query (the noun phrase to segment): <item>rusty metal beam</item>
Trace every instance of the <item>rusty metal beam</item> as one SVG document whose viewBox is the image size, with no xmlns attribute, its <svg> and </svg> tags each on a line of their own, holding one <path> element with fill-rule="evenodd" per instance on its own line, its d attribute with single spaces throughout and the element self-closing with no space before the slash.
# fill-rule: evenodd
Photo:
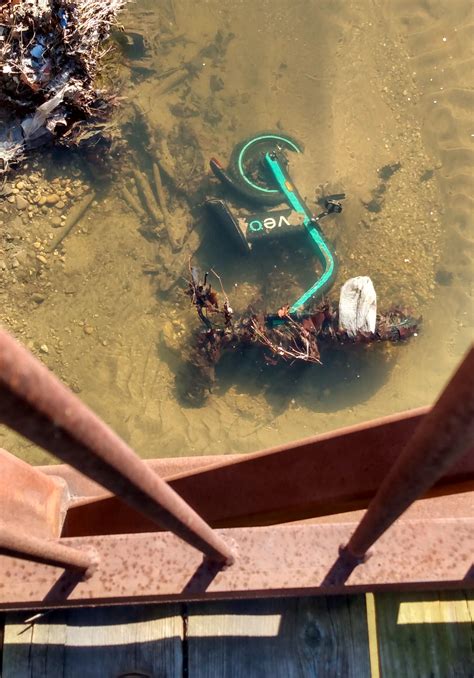
<svg viewBox="0 0 474 678">
<path fill-rule="evenodd" d="M 97 555 L 89 549 L 80 550 L 66 545 L 57 541 L 43 539 L 25 534 L 21 530 L 6 526 L 0 519 L 0 555 L 11 554 L 18 558 L 23 558 L 55 566 L 62 566 L 79 570 L 86 576 L 90 576 L 98 564 Z"/>
<path fill-rule="evenodd" d="M 194 460 L 183 459 L 181 463 L 185 470 L 167 479 L 171 486 L 213 527 L 235 527 L 278 523 L 366 508 L 405 445 L 430 409 L 423 408 L 335 431 L 249 455 L 222 459 L 204 468 L 194 468 Z M 114 497 L 97 497 L 69 509 L 64 528 L 64 536 L 84 536 L 92 534 L 113 534 L 155 530 L 153 524 Z M 431 497 L 474 490 L 474 446 L 425 496 Z M 162 468 L 165 460 L 150 461 L 151 468 Z M 65 475 L 73 486 L 78 484 L 67 471 Z"/>
<path fill-rule="evenodd" d="M 22 531 L 38 538 L 59 538 L 61 531 L 64 517 L 68 506 L 69 494 L 66 481 L 61 478 L 46 475 L 37 469 L 0 448 L 0 516 L 3 523 L 14 527 L 17 532 Z"/>
<path fill-rule="evenodd" d="M 425 494 L 431 487 L 474 443 L 474 347 L 471 348 L 430 412 L 425 417 L 386 477 L 369 505 L 368 509 L 344 550 L 345 556 L 358 560 L 363 559 L 368 550 L 414 501 Z"/>
<path fill-rule="evenodd" d="M 411 589 L 472 588 L 474 584 L 473 552 L 474 523 L 472 519 L 400 520 L 380 540 L 380 544 L 369 561 L 352 572 L 345 584 L 331 584 L 327 582 L 327 573 L 331 570 L 340 544 L 347 542 L 357 523 L 314 525 L 295 525 L 217 530 L 219 537 L 233 545 L 238 556 L 232 569 L 220 570 L 170 533 L 160 533 L 67 539 L 63 542 L 76 549 L 95 548 L 100 558 L 100 568 L 86 581 L 79 581 L 72 573 L 9 557 L 0 558 L 0 609 L 31 609 L 87 605 L 254 597 L 350 593 L 370 590 Z"/>
<path fill-rule="evenodd" d="M 119 437 L 33 356 L 4 331 L 0 330 L 0 421 L 94 479 L 126 502 L 158 524 L 174 532 L 187 542 L 217 562 L 227 565 L 233 564 L 233 556 L 229 547 L 213 531 L 197 513 L 156 474 L 152 472 L 125 442 Z"/>
</svg>

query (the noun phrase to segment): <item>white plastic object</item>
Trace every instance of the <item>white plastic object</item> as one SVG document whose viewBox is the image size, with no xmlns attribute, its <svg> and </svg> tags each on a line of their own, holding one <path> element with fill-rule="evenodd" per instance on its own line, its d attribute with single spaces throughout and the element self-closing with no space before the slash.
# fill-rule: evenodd
<svg viewBox="0 0 474 678">
<path fill-rule="evenodd" d="M 359 331 L 374 333 L 376 325 L 377 303 L 376 293 L 371 279 L 367 276 L 357 276 L 346 281 L 341 289 L 339 304 L 339 329 L 347 332 L 349 337 L 354 337 Z"/>
</svg>

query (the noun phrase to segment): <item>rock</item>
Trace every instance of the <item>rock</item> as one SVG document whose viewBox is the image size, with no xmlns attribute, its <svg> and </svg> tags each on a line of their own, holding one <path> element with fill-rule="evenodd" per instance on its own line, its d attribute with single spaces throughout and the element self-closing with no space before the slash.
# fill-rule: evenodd
<svg viewBox="0 0 474 678">
<path fill-rule="evenodd" d="M 36 259 L 42 263 L 45 264 L 49 263 L 48 262 L 45 256 L 38 254 L 37 256 L 36 254 Z"/>
<path fill-rule="evenodd" d="M 65 202 L 63 200 L 59 200 L 61 201 L 57 202 L 56 207 L 59 209 L 64 209 L 65 206 Z"/>
<path fill-rule="evenodd" d="M 28 262 L 28 254 L 26 250 L 19 250 L 16 254 L 16 258 L 20 265 L 26 265 Z"/>
<path fill-rule="evenodd" d="M 86 324 L 85 326 L 84 324 L 83 330 L 86 335 L 90 335 L 94 332 L 94 328 L 91 326 Z"/>
<path fill-rule="evenodd" d="M 20 264 L 17 258 L 15 257 L 14 256 L 11 260 L 11 265 L 13 269 L 17 268 L 21 265 Z"/>
<path fill-rule="evenodd" d="M 47 196 L 45 196 L 45 204 L 50 205 L 55 205 L 60 201 L 60 197 L 56 194 L 54 193 Z"/>
<path fill-rule="evenodd" d="M 58 216 L 53 216 L 50 221 L 50 225 L 54 228 L 56 228 L 61 227 L 63 223 L 61 218 Z"/>
<path fill-rule="evenodd" d="M 44 302 L 45 298 L 46 297 L 42 294 L 38 293 L 33 293 L 31 297 L 32 301 L 33 301 L 37 304 L 40 304 Z"/>
<path fill-rule="evenodd" d="M 18 183 L 17 181 L 16 188 L 19 190 L 23 190 L 25 187 L 26 186 L 24 182 L 23 181 L 19 181 Z"/>
<path fill-rule="evenodd" d="M 20 195 L 16 195 L 15 201 L 16 207 L 18 210 L 22 210 L 27 208 L 29 205 L 28 201 L 23 197 Z"/>
<path fill-rule="evenodd" d="M 40 347 L 40 351 L 45 354 L 49 354 L 49 349 L 47 345 L 46 344 L 42 344 Z"/>
</svg>

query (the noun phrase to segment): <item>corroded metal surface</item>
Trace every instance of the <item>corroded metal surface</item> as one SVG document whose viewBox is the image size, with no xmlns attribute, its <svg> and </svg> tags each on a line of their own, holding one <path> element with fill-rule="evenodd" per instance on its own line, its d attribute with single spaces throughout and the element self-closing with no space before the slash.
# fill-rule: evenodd
<svg viewBox="0 0 474 678">
<path fill-rule="evenodd" d="M 54 538 L 60 536 L 62 524 L 68 501 L 68 492 L 66 483 L 63 479 L 45 475 L 38 470 L 4 450 L 0 449 L 0 517 L 4 524 L 39 538 Z"/>
<path fill-rule="evenodd" d="M 196 512 L 191 509 L 157 474 L 152 472 L 125 442 L 120 438 L 32 355 L 5 332 L 0 329 L 0 421 L 94 479 L 161 526 L 171 530 L 214 560 L 228 565 L 232 563 L 233 557 L 229 548 L 213 531 Z"/>
<path fill-rule="evenodd" d="M 384 480 L 369 506 L 367 511 L 345 549 L 348 554 L 358 558 L 363 557 L 372 545 L 414 501 L 421 496 L 459 459 L 474 445 L 474 390 L 473 386 L 474 364 L 474 348 L 471 348 L 456 372 L 429 413 L 425 417 Z"/>
<path fill-rule="evenodd" d="M 27 535 L 23 525 L 16 535 L 11 526 L 0 523 L 0 608 L 63 606 L 131 601 L 176 600 L 344 592 L 392 587 L 424 588 L 474 585 L 474 517 L 394 521 L 409 504 L 443 476 L 434 493 L 471 490 L 474 476 L 473 432 L 474 402 L 470 380 L 474 365 L 474 351 L 459 370 L 432 410 L 415 411 L 335 432 L 247 457 L 198 469 L 187 463 L 188 471 L 171 477 L 170 483 L 215 524 L 243 523 L 245 527 L 212 530 L 199 515 L 117 436 L 12 338 L 0 331 L 0 419 L 121 496 L 131 507 L 146 515 L 152 528 L 158 523 L 175 532 L 74 537 L 53 541 Z M 376 494 L 375 509 L 358 523 L 299 524 L 250 528 L 246 522 L 286 520 L 363 506 Z M 76 498 L 69 514 L 93 507 L 96 512 L 88 531 L 102 520 L 109 530 L 114 509 L 120 514 L 116 496 L 98 499 L 89 495 L 80 506 Z M 361 556 L 377 538 L 373 556 L 366 562 Z M 115 523 L 115 528 L 130 524 L 130 513 Z M 229 570 L 223 569 L 236 555 L 237 561 Z M 38 470 L 29 479 L 45 480 Z M 201 549 L 210 559 L 198 554 L 190 545 Z M 340 544 L 349 542 L 351 549 L 340 549 Z M 375 493 L 382 482 L 382 494 Z M 85 512 L 81 523 L 89 522 Z M 65 524 L 71 534 L 71 520 Z"/>
<path fill-rule="evenodd" d="M 371 558 L 363 565 L 354 570 L 345 583 L 337 582 L 328 583 L 327 576 L 336 561 L 339 544 L 347 542 L 356 524 L 274 526 L 217 530 L 218 536 L 233 544 L 237 558 L 232 568 L 221 570 L 206 561 L 194 550 L 170 533 L 161 533 L 66 539 L 65 543 L 76 548 L 95 547 L 100 558 L 100 565 L 90 579 L 83 581 L 61 570 L 11 558 L 1 558 L 0 563 L 0 608 L 32 608 L 132 602 L 186 600 L 314 594 L 326 594 L 395 588 L 455 588 L 462 581 L 463 588 L 473 587 L 472 548 L 474 540 L 474 519 L 443 520 L 428 521 L 399 521 L 380 539 Z"/>
<path fill-rule="evenodd" d="M 19 529 L 6 526 L 4 522 L 0 519 L 0 555 L 11 554 L 18 558 L 26 558 L 32 561 L 76 569 L 90 576 L 98 562 L 95 553 L 88 546 L 83 546 L 82 550 L 65 545 L 63 541 L 47 540 L 32 536 Z M 34 579 L 35 583 L 40 583 Z"/>
<path fill-rule="evenodd" d="M 245 526 L 277 523 L 363 508 L 367 506 L 414 431 L 429 410 L 424 408 L 354 426 L 250 455 L 230 458 L 225 457 L 210 465 L 199 468 L 188 467 L 190 460 L 182 459 L 183 471 L 167 479 L 172 487 L 212 526 Z M 70 536 L 155 530 L 152 522 L 126 506 L 118 497 L 103 497 L 74 506 L 69 510 L 65 526 L 65 535 Z M 474 489 L 474 446 L 425 496 L 434 496 Z M 162 459 L 149 462 L 152 468 L 161 468 Z"/>
</svg>

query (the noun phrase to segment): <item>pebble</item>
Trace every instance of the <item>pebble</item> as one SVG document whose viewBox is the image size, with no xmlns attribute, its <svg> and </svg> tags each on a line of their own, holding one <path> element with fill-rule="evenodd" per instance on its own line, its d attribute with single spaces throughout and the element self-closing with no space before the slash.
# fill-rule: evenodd
<svg viewBox="0 0 474 678">
<path fill-rule="evenodd" d="M 29 205 L 28 201 L 23 197 L 20 195 L 16 195 L 15 201 L 16 207 L 18 210 L 22 210 L 27 208 Z"/>
<path fill-rule="evenodd" d="M 38 304 L 42 304 L 45 299 L 45 296 L 39 293 L 33 293 L 31 297 L 32 301 L 33 301 Z"/>
<path fill-rule="evenodd" d="M 40 254 L 38 254 L 37 256 L 36 254 L 36 259 L 41 262 L 41 263 L 46 264 L 48 263 L 46 257 Z"/>
<path fill-rule="evenodd" d="M 92 326 L 86 324 L 85 326 L 84 324 L 83 330 L 86 335 L 90 335 L 93 333 L 94 329 Z"/>
<path fill-rule="evenodd" d="M 40 347 L 40 351 L 45 354 L 49 354 L 49 349 L 47 345 L 46 344 L 42 344 Z"/>
<path fill-rule="evenodd" d="M 53 217 L 52 217 L 50 221 L 50 225 L 55 228 L 61 227 L 63 222 L 62 221 L 61 217 L 57 216 Z"/>
<path fill-rule="evenodd" d="M 60 201 L 60 197 L 57 194 L 53 193 L 53 194 L 46 196 L 45 197 L 45 204 L 50 205 L 54 205 Z"/>
<path fill-rule="evenodd" d="M 63 209 L 65 206 L 65 202 L 62 200 L 61 200 L 57 202 L 56 207 L 59 209 Z"/>
</svg>

